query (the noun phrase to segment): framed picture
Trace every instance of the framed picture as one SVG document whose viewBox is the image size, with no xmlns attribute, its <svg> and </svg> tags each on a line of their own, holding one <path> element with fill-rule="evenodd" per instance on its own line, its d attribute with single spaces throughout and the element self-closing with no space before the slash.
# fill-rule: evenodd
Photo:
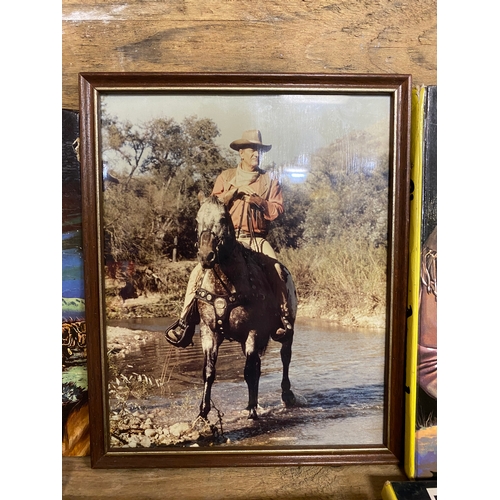
<svg viewBox="0 0 500 500">
<path fill-rule="evenodd" d="M 88 374 L 92 464 L 95 468 L 239 466 L 320 464 L 397 463 L 403 458 L 405 333 L 407 292 L 409 198 L 410 75 L 84 73 L 80 75 L 80 145 Z"/>
</svg>

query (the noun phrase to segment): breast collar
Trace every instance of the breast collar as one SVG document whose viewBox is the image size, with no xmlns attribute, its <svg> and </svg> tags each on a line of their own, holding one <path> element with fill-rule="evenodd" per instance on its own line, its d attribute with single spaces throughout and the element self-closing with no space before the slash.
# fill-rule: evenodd
<svg viewBox="0 0 500 500">
<path fill-rule="evenodd" d="M 229 334 L 229 315 L 232 309 L 238 306 L 245 305 L 251 299 L 265 301 L 266 297 L 264 293 L 259 292 L 253 276 L 247 264 L 251 291 L 250 293 L 231 292 L 230 288 L 236 290 L 234 285 L 225 283 L 213 267 L 212 271 L 216 277 L 223 286 L 226 292 L 225 294 L 216 294 L 201 287 L 196 290 L 195 298 L 213 306 L 215 314 L 215 327 L 217 332 L 229 339 L 232 340 Z M 201 281 L 201 286 L 208 271 L 206 270 Z"/>
</svg>

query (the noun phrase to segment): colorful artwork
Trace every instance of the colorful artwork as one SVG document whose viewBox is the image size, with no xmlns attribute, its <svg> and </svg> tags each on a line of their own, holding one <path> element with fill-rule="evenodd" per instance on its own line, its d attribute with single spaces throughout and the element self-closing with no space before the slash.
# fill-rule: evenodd
<svg viewBox="0 0 500 500">
<path fill-rule="evenodd" d="M 78 137 L 79 133 L 78 112 L 63 110 L 62 115 L 62 317 L 62 412 L 63 416 L 62 441 L 62 455 L 67 456 L 83 456 L 89 453 L 87 372 L 86 365 L 86 335 L 81 226 L 81 203 L 80 166 L 78 156 Z"/>
</svg>

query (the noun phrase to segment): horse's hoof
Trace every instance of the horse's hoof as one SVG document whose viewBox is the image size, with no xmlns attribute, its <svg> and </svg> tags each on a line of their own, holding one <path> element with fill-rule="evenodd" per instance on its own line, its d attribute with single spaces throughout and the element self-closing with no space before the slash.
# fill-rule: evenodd
<svg viewBox="0 0 500 500">
<path fill-rule="evenodd" d="M 291 407 L 295 405 L 296 401 L 294 394 L 290 389 L 289 391 L 283 392 L 282 395 L 282 400 L 285 405 L 285 407 Z"/>
<path fill-rule="evenodd" d="M 209 420 L 208 420 L 207 416 L 203 416 L 202 414 L 199 414 L 197 418 L 194 420 L 192 425 L 194 426 L 196 424 L 200 422 L 203 424 L 209 424 Z"/>
<path fill-rule="evenodd" d="M 247 419 L 252 420 L 258 420 L 258 418 L 259 418 L 255 409 L 251 410 L 250 409 Z"/>
<path fill-rule="evenodd" d="M 210 411 L 200 411 L 200 412 L 198 415 L 198 416 L 195 421 L 202 420 L 206 422 L 209 422 L 208 417 L 208 415 Z"/>
</svg>

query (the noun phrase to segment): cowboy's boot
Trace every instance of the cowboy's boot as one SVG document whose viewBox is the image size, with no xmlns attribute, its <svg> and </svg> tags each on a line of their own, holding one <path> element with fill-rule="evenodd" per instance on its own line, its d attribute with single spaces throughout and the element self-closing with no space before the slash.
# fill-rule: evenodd
<svg viewBox="0 0 500 500">
<path fill-rule="evenodd" d="M 200 320 L 197 308 L 197 301 L 193 300 L 189 307 L 186 314 L 182 316 L 167 328 L 165 332 L 165 338 L 168 342 L 176 347 L 180 347 L 184 348 L 194 343 L 192 341 L 195 331 L 196 324 L 198 324 Z"/>
<path fill-rule="evenodd" d="M 290 314 L 290 310 L 288 302 L 288 292 L 286 284 L 287 280 L 287 275 L 284 267 L 277 261 L 274 265 L 275 273 L 270 275 L 274 277 L 273 282 L 276 296 L 280 298 L 281 305 L 280 306 L 280 317 L 282 325 L 277 329 L 275 333 L 271 335 L 272 339 L 276 341 L 281 341 L 288 337 L 293 331 L 292 319 Z"/>
</svg>

